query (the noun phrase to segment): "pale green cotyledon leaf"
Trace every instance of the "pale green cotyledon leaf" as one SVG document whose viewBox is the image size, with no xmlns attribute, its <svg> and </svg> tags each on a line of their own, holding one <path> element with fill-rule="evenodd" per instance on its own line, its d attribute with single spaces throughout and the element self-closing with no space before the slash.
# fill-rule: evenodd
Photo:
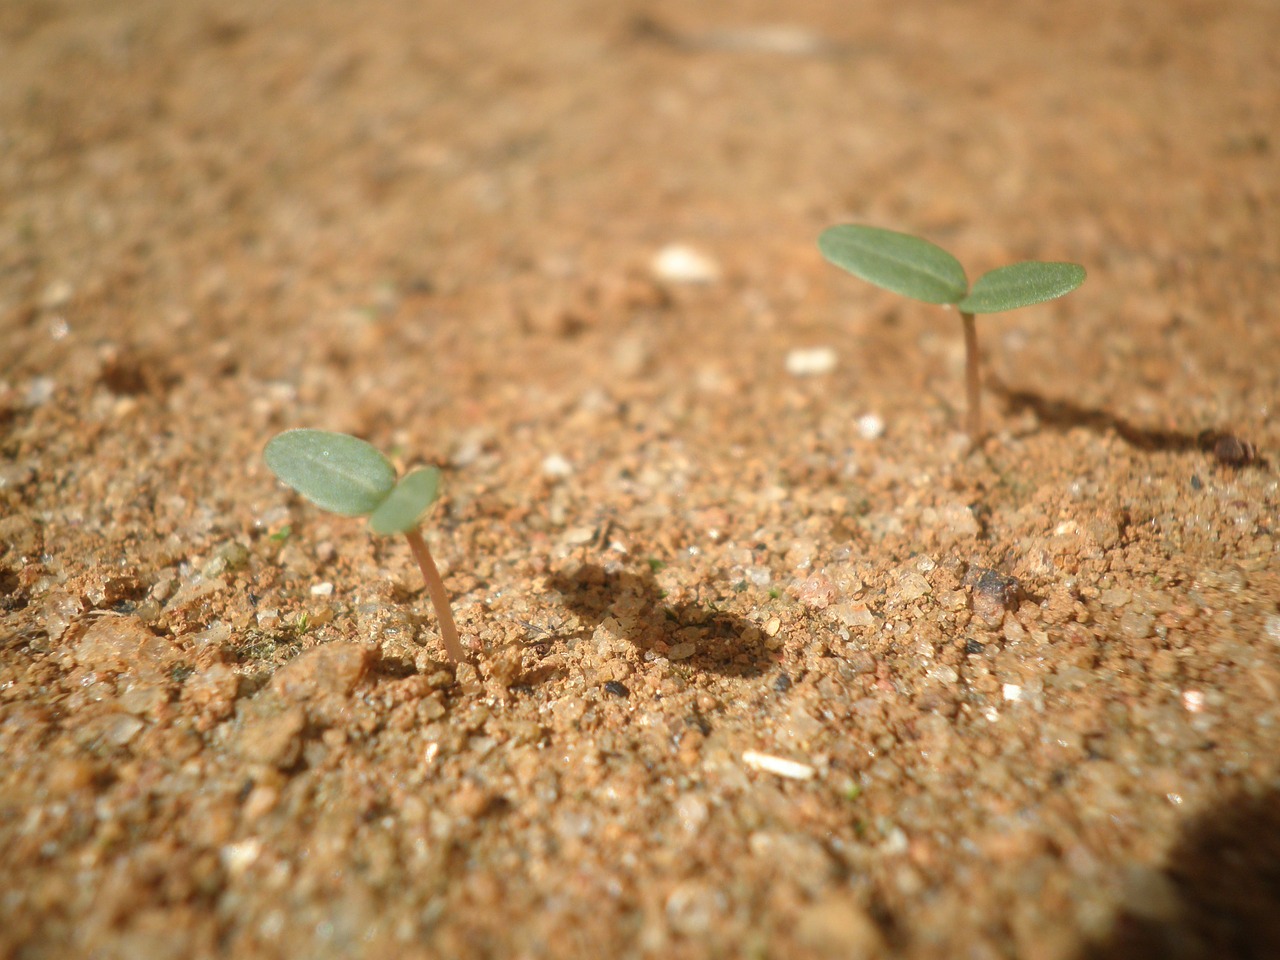
<svg viewBox="0 0 1280 960">
<path fill-rule="evenodd" d="M 825 230 L 818 239 L 819 250 L 828 261 L 864 280 L 896 293 L 933 304 L 953 304 L 964 298 L 968 288 L 966 275 L 959 261 L 944 249 L 918 237 L 881 228 L 862 225 L 839 225 Z"/>
<path fill-rule="evenodd" d="M 295 429 L 279 434 L 267 444 L 264 454 L 268 467 L 283 481 L 312 502 L 329 511 L 348 516 L 360 516 L 373 513 L 387 498 L 396 484 L 395 468 L 376 448 L 364 441 L 349 435 L 309 429 Z"/>
<path fill-rule="evenodd" d="M 434 466 L 411 471 L 398 482 L 390 494 L 369 518 L 369 527 L 374 533 L 383 535 L 407 532 L 417 527 L 423 515 L 437 497 L 440 483 L 440 470 Z"/>
<path fill-rule="evenodd" d="M 1078 264 L 1061 262 L 1024 261 L 990 271 L 976 281 L 971 292 L 957 304 L 958 309 L 967 313 L 991 313 L 1004 311 L 1056 299 L 1074 290 L 1085 281 L 1086 270 Z"/>
</svg>

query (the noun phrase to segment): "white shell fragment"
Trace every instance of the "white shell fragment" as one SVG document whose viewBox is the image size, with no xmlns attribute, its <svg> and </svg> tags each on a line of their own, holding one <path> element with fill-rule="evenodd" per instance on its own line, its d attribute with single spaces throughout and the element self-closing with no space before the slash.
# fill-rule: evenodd
<svg viewBox="0 0 1280 960">
<path fill-rule="evenodd" d="M 721 270 L 719 264 L 709 256 L 689 246 L 681 244 L 669 244 L 657 252 L 650 264 L 651 271 L 658 280 L 681 284 L 704 284 L 713 283 L 721 278 Z"/>
<path fill-rule="evenodd" d="M 541 466 L 544 476 L 554 479 L 562 479 L 570 476 L 574 473 L 574 468 L 571 462 L 561 454 L 554 453 L 547 456 L 543 461 Z"/>
<path fill-rule="evenodd" d="M 857 429 L 860 437 L 866 440 L 875 440 L 882 436 L 885 430 L 885 423 L 882 417 L 873 413 L 868 413 L 859 418 L 857 422 Z"/>
<path fill-rule="evenodd" d="M 816 347 L 814 348 L 798 348 L 788 351 L 785 360 L 785 367 L 788 373 L 797 377 L 804 377 L 828 374 L 836 369 L 838 358 L 835 350 L 829 347 Z"/>
<path fill-rule="evenodd" d="M 816 769 L 808 764 L 754 751 L 745 751 L 742 755 L 743 762 L 749 767 L 783 777 L 800 780 L 810 780 L 816 775 Z"/>
</svg>

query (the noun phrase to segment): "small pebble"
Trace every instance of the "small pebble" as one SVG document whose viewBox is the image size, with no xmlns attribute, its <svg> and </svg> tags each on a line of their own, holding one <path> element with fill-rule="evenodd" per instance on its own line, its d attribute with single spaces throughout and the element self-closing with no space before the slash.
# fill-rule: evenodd
<svg viewBox="0 0 1280 960">
<path fill-rule="evenodd" d="M 668 896 L 664 906 L 668 923 L 674 932 L 683 936 L 696 937 L 705 935 L 728 909 L 728 895 L 718 887 L 694 881 L 686 881 L 676 886 Z"/>
<path fill-rule="evenodd" d="M 806 377 L 827 374 L 835 370 L 838 359 L 835 350 L 829 347 L 818 347 L 816 348 L 799 348 L 790 350 L 785 357 L 785 370 L 794 377 Z"/>
<path fill-rule="evenodd" d="M 882 417 L 873 413 L 868 413 L 859 418 L 857 422 L 857 429 L 860 437 L 865 440 L 875 440 L 882 436 L 885 430 L 885 423 Z"/>
<path fill-rule="evenodd" d="M 145 726 L 143 721 L 133 716 L 122 714 L 118 714 L 111 717 L 109 722 L 103 725 L 101 738 L 102 742 L 114 746 L 123 746 L 133 739 Z"/>
<path fill-rule="evenodd" d="M 47 310 L 55 310 L 62 309 L 70 303 L 74 295 L 74 286 L 65 279 L 56 279 L 49 283 L 42 292 L 40 298 L 40 306 Z"/>
<path fill-rule="evenodd" d="M 981 533 L 981 527 L 972 508 L 962 503 L 944 504 L 937 508 L 927 508 L 921 515 L 921 526 L 934 532 L 942 543 L 948 543 L 961 539 L 975 537 Z"/>
<path fill-rule="evenodd" d="M 1121 618 L 1119 625 L 1120 633 L 1125 637 L 1131 639 L 1143 639 L 1152 635 L 1155 624 L 1155 617 L 1150 614 L 1131 610 L 1125 612 Z"/>
<path fill-rule="evenodd" d="M 32 409 L 42 406 L 53 398 L 56 388 L 56 381 L 49 377 L 37 377 L 32 379 L 28 385 L 23 401 L 25 407 Z"/>
<path fill-rule="evenodd" d="M 874 614 L 870 611 L 865 603 L 856 603 L 844 602 L 831 606 L 830 611 L 835 617 L 837 621 L 848 627 L 873 627 L 876 621 Z"/>
<path fill-rule="evenodd" d="M 796 598 L 807 607 L 814 610 L 824 610 L 836 600 L 837 590 L 831 579 L 822 573 L 818 572 L 811 575 L 804 580 L 792 586 L 791 591 Z"/>
<path fill-rule="evenodd" d="M 696 644 L 686 641 L 673 645 L 668 652 L 667 657 L 672 661 L 678 661 L 687 659 L 693 656 L 696 651 Z"/>
<path fill-rule="evenodd" d="M 12 463 L 0 466 L 0 491 L 7 490 L 17 490 L 32 482 L 36 475 L 35 467 L 28 463 Z"/>
<path fill-rule="evenodd" d="M 785 693 L 792 687 L 793 683 L 789 675 L 785 673 L 781 673 L 775 680 L 773 686 L 774 690 L 779 693 Z"/>
<path fill-rule="evenodd" d="M 610 680 L 603 685 L 606 692 L 614 696 L 622 698 L 629 697 L 630 691 L 628 687 L 622 683 L 615 680 Z"/>
<path fill-rule="evenodd" d="M 248 564 L 250 557 L 250 552 L 244 544 L 234 540 L 223 543 L 215 552 L 215 557 L 223 561 L 223 569 L 234 572 L 244 568 Z"/>
<path fill-rule="evenodd" d="M 269 713 L 246 720 L 240 730 L 236 748 L 238 754 L 247 762 L 286 769 L 296 763 L 301 752 L 302 734 L 306 725 L 306 717 L 302 710 L 295 708 L 282 711 L 273 715 Z"/>
<path fill-rule="evenodd" d="M 926 579 L 920 574 L 914 571 L 908 571 L 900 577 L 898 585 L 899 589 L 895 598 L 899 602 L 907 603 L 931 593 L 932 588 Z"/>
<path fill-rule="evenodd" d="M 839 49 L 838 45 L 825 35 L 800 26 L 780 24 L 748 27 L 726 27 L 713 30 L 701 36 L 697 42 L 709 49 L 713 49 L 794 56 L 821 56 Z"/>
<path fill-rule="evenodd" d="M 571 476 L 574 471 L 572 464 L 563 456 L 557 453 L 547 456 L 542 462 L 541 468 L 544 476 L 554 479 L 562 479 Z"/>
<path fill-rule="evenodd" d="M 365 646 L 347 642 L 334 642 L 306 650 L 280 668 L 271 679 L 271 687 L 287 700 L 296 702 L 326 696 L 346 696 L 356 687 L 373 663 L 373 656 Z"/>
<path fill-rule="evenodd" d="M 242 841 L 225 845 L 219 851 L 219 859 L 229 875 L 234 879 L 244 874 L 257 860 L 262 852 L 263 842 L 257 838 L 250 838 Z"/>
<path fill-rule="evenodd" d="M 719 280 L 721 276 L 720 266 L 714 259 L 690 246 L 679 244 L 669 244 L 661 249 L 653 258 L 650 265 L 651 271 L 657 279 L 671 283 L 686 284 L 708 284 Z"/>
<path fill-rule="evenodd" d="M 952 685 L 958 682 L 959 678 L 959 673 L 955 668 L 948 665 L 940 665 L 934 667 L 927 671 L 927 675 L 932 678 L 943 684 Z"/>
<path fill-rule="evenodd" d="M 1264 633 L 1270 640 L 1276 643 L 1280 643 L 1280 614 L 1268 614 L 1264 621 Z"/>
<path fill-rule="evenodd" d="M 1026 630 L 1019 621 L 1012 617 L 1006 617 L 1003 624 L 1002 630 L 1002 634 L 1007 643 L 1011 644 L 1018 644 L 1024 642 L 1028 639 L 1028 634 Z"/>
<path fill-rule="evenodd" d="M 990 625 L 995 626 L 1000 624 L 1006 611 L 1016 610 L 1022 596 L 1021 583 L 1015 578 L 1002 575 L 991 569 L 974 568 L 965 576 L 965 583 L 972 588 L 972 603 L 974 613 Z"/>
<path fill-rule="evenodd" d="M 1218 462 L 1224 465 L 1237 467 L 1247 465 L 1254 462 L 1257 457 L 1256 447 L 1251 443 L 1230 435 L 1226 435 L 1218 438 L 1213 447 L 1213 453 Z"/>
<path fill-rule="evenodd" d="M 883 939 L 874 921 L 848 893 L 838 892 L 802 909 L 795 929 L 798 940 L 822 956 L 844 957 L 852 960 L 882 956 L 884 948 Z"/>
<path fill-rule="evenodd" d="M 676 814 L 684 830 L 690 834 L 696 834 L 705 824 L 709 818 L 709 806 L 705 800 L 693 794 L 685 794 L 676 801 Z"/>
<path fill-rule="evenodd" d="M 260 818 L 274 809 L 280 799 L 280 791 L 273 786 L 265 785 L 258 785 L 253 788 L 247 796 L 241 809 L 241 813 L 247 821 L 251 822 Z"/>
<path fill-rule="evenodd" d="M 815 768 L 808 764 L 754 751 L 745 751 L 742 755 L 743 762 L 749 767 L 783 777 L 791 779 L 806 780 L 813 778 L 816 774 Z"/>
</svg>

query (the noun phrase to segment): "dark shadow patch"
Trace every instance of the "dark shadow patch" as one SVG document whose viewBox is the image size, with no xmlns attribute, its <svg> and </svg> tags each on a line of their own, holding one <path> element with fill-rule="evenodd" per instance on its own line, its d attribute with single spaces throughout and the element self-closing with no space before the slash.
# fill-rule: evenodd
<svg viewBox="0 0 1280 960">
<path fill-rule="evenodd" d="M 990 389 L 1003 399 L 1008 413 L 1015 414 L 1031 411 L 1043 426 L 1062 433 L 1079 426 L 1100 434 L 1113 432 L 1129 445 L 1139 450 L 1175 452 L 1199 451 L 1208 454 L 1224 465 L 1235 467 L 1249 466 L 1262 467 L 1270 466 L 1265 458 L 1257 456 L 1254 446 L 1228 433 L 1209 428 L 1196 433 L 1144 428 L 1104 410 L 1085 407 L 1068 400 L 1048 398 L 1032 391 L 1013 390 L 998 382 L 993 382 Z"/>
<path fill-rule="evenodd" d="M 0 612 L 11 612 L 23 609 L 28 605 L 28 597 L 25 590 L 21 586 L 19 578 L 16 572 L 0 565 Z"/>
<path fill-rule="evenodd" d="M 1167 858 L 1168 866 L 1158 873 L 1152 890 L 1134 891 L 1135 905 L 1121 909 L 1109 938 L 1083 948 L 1078 960 L 1162 960 L 1179 957 L 1188 960 L 1258 960 L 1280 957 L 1280 791 L 1270 791 L 1257 796 L 1240 796 L 1193 820 Z"/>
<path fill-rule="evenodd" d="M 615 617 L 625 625 L 627 639 L 642 653 L 655 648 L 660 641 L 671 648 L 685 642 L 693 642 L 696 652 L 676 664 L 699 671 L 713 671 L 726 676 L 755 677 L 769 670 L 773 665 L 757 625 L 708 603 L 667 603 L 650 569 L 609 571 L 597 564 L 584 564 L 568 572 L 554 574 L 548 585 L 564 597 L 567 605 L 583 621 L 586 631 L 591 631 L 608 617 Z M 701 631 L 698 635 L 681 633 L 688 627 Z"/>
<path fill-rule="evenodd" d="M 138 397 L 146 395 L 164 395 L 180 381 L 166 366 L 163 358 L 158 355 L 132 348 L 113 345 L 102 350 L 102 365 L 98 381 L 113 395 L 119 397 Z"/>
<path fill-rule="evenodd" d="M 369 671 L 370 676 L 375 677 L 380 680 L 400 680 L 420 674 L 418 668 L 414 660 L 404 657 L 399 657 L 380 655 Z M 443 670 L 446 665 L 442 662 L 440 665 Z"/>
</svg>

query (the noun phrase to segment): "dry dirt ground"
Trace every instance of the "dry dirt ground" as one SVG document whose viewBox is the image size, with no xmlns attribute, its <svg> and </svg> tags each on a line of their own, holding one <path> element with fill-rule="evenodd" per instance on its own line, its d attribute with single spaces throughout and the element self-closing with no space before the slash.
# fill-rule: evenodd
<svg viewBox="0 0 1280 960">
<path fill-rule="evenodd" d="M 0 31 L 0 957 L 194 957 L 1187 958 L 1280 956 L 1280 577 L 1277 295 L 1280 290 L 1280 6 L 1271 0 L 972 3 L 706 2 L 2 0 Z M 989 437 L 972 452 L 963 434 L 961 329 L 952 313 L 893 298 L 824 264 L 813 242 L 823 227 L 850 220 L 918 232 L 952 249 L 974 274 L 1017 258 L 1078 260 L 1090 273 L 1082 290 L 1054 303 L 982 319 Z M 398 465 L 441 464 L 447 489 L 427 528 L 475 662 L 449 665 L 406 546 L 303 503 L 264 469 L 263 443 L 295 425 L 357 433 L 391 452 Z"/>
</svg>

